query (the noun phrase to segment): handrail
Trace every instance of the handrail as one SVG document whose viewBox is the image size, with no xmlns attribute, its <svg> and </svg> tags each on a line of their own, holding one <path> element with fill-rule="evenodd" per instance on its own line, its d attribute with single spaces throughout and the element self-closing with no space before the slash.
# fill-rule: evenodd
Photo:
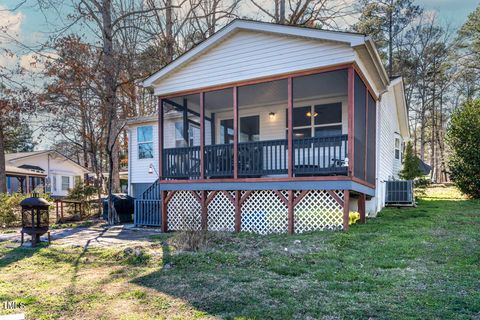
<svg viewBox="0 0 480 320">
<path fill-rule="evenodd" d="M 313 175 L 344 174 L 348 171 L 345 161 L 348 154 L 348 135 L 339 135 L 337 136 L 294 139 L 293 144 L 293 171 L 295 175 Z M 277 139 L 275 140 L 252 141 L 238 143 L 238 161 L 239 177 L 258 177 L 268 175 L 280 175 L 288 173 L 288 139 Z M 200 175 L 200 146 L 184 147 L 164 149 L 164 177 L 168 179 L 198 179 Z M 212 178 L 233 177 L 233 144 L 219 144 L 217 145 L 206 145 L 204 149 L 205 177 Z"/>
</svg>

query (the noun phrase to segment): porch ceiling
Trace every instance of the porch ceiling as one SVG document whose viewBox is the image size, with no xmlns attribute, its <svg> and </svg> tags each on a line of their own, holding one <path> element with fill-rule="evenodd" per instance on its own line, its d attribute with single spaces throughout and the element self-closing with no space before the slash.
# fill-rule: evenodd
<svg viewBox="0 0 480 320">
<path fill-rule="evenodd" d="M 342 96 L 347 94 L 347 71 L 335 71 L 294 78 L 294 99 L 300 99 L 331 96 Z M 243 107 L 276 104 L 287 104 L 288 94 L 287 79 L 273 81 L 243 86 L 239 86 L 238 91 L 239 107 Z M 205 93 L 205 105 L 206 109 L 211 111 L 224 110 L 233 110 L 233 92 L 231 87 L 225 89 L 210 91 Z M 168 99 L 182 106 L 185 98 L 190 109 L 199 109 L 200 101 L 200 94 L 191 94 Z"/>
</svg>

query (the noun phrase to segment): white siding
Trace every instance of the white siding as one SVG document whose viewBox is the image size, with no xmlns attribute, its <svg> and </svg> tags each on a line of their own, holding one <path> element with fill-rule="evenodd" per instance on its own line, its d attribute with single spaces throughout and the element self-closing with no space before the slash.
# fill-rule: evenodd
<svg viewBox="0 0 480 320">
<path fill-rule="evenodd" d="M 61 177 L 64 176 L 69 177 L 69 188 L 73 188 L 75 177 L 78 176 L 83 180 L 84 176 L 84 170 L 73 162 L 55 153 L 48 154 L 45 153 L 23 159 L 13 160 L 9 163 L 15 166 L 28 165 L 34 165 L 44 169 L 51 187 L 52 196 L 66 196 L 69 192 L 61 189 Z M 55 179 L 56 181 L 56 186 L 52 186 Z M 55 175 L 56 179 L 53 178 Z"/>
<path fill-rule="evenodd" d="M 399 132 L 399 123 L 397 115 L 395 100 L 392 87 L 390 87 L 388 91 L 382 95 L 381 100 L 377 108 L 377 165 L 376 196 L 374 200 L 367 202 L 367 212 L 374 214 L 384 207 L 385 199 L 385 181 L 392 179 L 398 179 L 398 174 L 401 169 L 402 165 L 400 160 L 395 159 L 395 137 L 400 137 Z"/>
<path fill-rule="evenodd" d="M 158 150 L 158 126 L 157 122 L 150 122 L 136 125 L 131 125 L 129 128 L 130 142 L 129 164 L 130 168 L 129 172 L 130 176 L 129 179 L 129 183 L 152 183 L 157 180 L 158 177 L 155 171 L 151 174 L 149 174 L 149 168 L 152 163 L 157 172 L 159 172 L 158 163 L 159 165 Z M 137 128 L 143 126 L 152 126 L 153 130 L 153 149 L 154 157 L 149 159 L 138 159 L 138 149 Z M 165 132 L 168 132 L 167 128 Z"/>
<path fill-rule="evenodd" d="M 285 73 L 350 62 L 354 61 L 354 50 L 348 45 L 331 42 L 295 37 L 248 31 L 239 31 L 184 66 L 161 80 L 159 84 L 155 89 L 155 94 L 164 94 L 246 80 L 281 74 Z"/>
</svg>

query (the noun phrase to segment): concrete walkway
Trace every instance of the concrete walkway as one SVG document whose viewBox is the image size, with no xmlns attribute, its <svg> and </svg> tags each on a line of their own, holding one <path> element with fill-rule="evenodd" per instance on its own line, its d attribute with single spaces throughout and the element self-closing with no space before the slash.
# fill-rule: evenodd
<svg viewBox="0 0 480 320">
<path fill-rule="evenodd" d="M 131 225 L 107 226 L 102 222 L 98 222 L 89 227 L 81 227 L 61 229 L 51 230 L 52 245 L 60 245 L 82 247 L 129 247 L 149 244 L 151 241 L 150 236 L 157 235 L 161 233 L 159 229 L 141 228 L 135 228 Z M 15 232 L 4 233 L 0 233 L 0 242 L 7 241 L 11 241 L 20 243 L 20 229 L 16 229 Z M 25 234 L 26 246 L 30 246 L 29 236 Z M 46 234 L 42 238 L 43 242 L 47 240 Z"/>
</svg>

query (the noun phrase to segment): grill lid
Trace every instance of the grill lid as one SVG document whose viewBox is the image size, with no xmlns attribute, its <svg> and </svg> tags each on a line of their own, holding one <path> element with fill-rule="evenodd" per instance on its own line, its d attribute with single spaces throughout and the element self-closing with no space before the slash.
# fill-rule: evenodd
<svg viewBox="0 0 480 320">
<path fill-rule="evenodd" d="M 48 208 L 50 205 L 50 203 L 46 200 L 42 198 L 36 197 L 30 197 L 25 199 L 20 202 L 20 206 L 24 207 L 33 208 Z"/>
</svg>

